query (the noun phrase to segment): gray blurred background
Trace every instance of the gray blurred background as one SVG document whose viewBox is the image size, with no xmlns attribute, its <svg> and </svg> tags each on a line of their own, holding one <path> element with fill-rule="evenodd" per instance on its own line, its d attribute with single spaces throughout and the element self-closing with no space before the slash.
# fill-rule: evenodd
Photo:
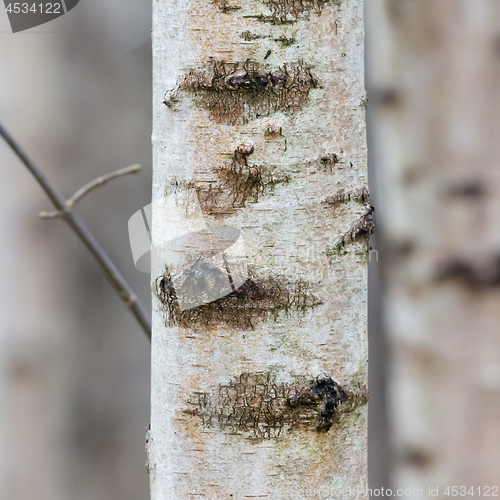
<svg viewBox="0 0 500 500">
<path fill-rule="evenodd" d="M 0 254 L 0 494 L 1 500 L 129 500 L 147 499 L 149 490 L 144 451 L 145 434 L 149 421 L 149 342 L 121 303 L 86 250 L 61 221 L 46 222 L 38 219 L 38 211 L 53 209 L 48 200 L 20 162 L 0 140 Z M 0 119 L 66 197 L 97 176 L 134 163 L 142 163 L 142 173 L 118 179 L 90 194 L 77 209 L 80 214 L 149 310 L 149 276 L 135 270 L 128 241 L 127 222 L 132 213 L 150 202 L 151 162 L 150 140 L 151 120 L 151 7 L 149 2 L 82 0 L 75 9 L 55 21 L 23 33 L 10 34 L 5 8 L 0 9 Z"/>
<path fill-rule="evenodd" d="M 500 295 L 500 238 L 497 223 L 500 191 L 497 160 L 500 126 L 500 1 L 489 0 L 366 0 L 366 37 L 370 187 L 378 229 L 372 243 L 380 258 L 370 263 L 369 303 L 370 357 L 370 407 L 369 468 L 371 488 L 422 487 L 451 484 L 492 487 L 500 469 Z M 4 143 L 0 140 L 0 489 L 1 500 L 146 500 L 149 494 L 144 452 L 145 432 L 149 419 L 149 342 L 112 290 L 85 249 L 61 221 L 42 222 L 37 212 L 52 208 L 42 191 Z M 127 220 L 135 211 L 149 203 L 151 175 L 151 8 L 149 2 L 82 0 L 74 10 L 53 22 L 24 33 L 10 34 L 6 12 L 0 7 L 0 119 L 66 196 L 97 176 L 134 163 L 144 165 L 140 175 L 121 178 L 90 194 L 77 210 L 149 310 L 149 276 L 135 271 L 128 243 Z"/>
</svg>

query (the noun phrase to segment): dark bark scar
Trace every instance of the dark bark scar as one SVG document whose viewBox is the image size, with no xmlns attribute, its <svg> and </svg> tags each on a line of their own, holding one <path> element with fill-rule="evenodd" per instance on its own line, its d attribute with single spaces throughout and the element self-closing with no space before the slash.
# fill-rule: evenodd
<svg viewBox="0 0 500 500">
<path fill-rule="evenodd" d="M 261 22 L 277 25 L 288 24 L 293 24 L 302 19 L 309 20 L 312 15 L 319 16 L 327 5 L 332 5 L 339 8 L 342 0 L 260 0 L 271 14 L 264 14 L 248 15 L 243 17 L 253 18 Z"/>
<path fill-rule="evenodd" d="M 204 426 L 217 428 L 224 432 L 235 434 L 254 440 L 262 440 L 282 437 L 291 431 L 304 430 L 326 433 L 338 422 L 341 415 L 352 411 L 368 401 L 368 393 L 366 388 L 348 389 L 335 382 L 333 378 L 324 376 L 309 380 L 305 377 L 297 377 L 293 383 L 277 383 L 272 372 L 266 373 L 244 373 L 239 377 L 208 392 L 195 392 L 190 395 L 185 413 L 200 418 Z"/>
<path fill-rule="evenodd" d="M 250 271 L 250 276 L 241 286 L 231 293 L 215 301 L 182 311 L 178 305 L 176 293 L 172 285 L 170 274 L 166 269 L 164 274 L 156 279 L 156 293 L 167 314 L 167 324 L 173 324 L 206 331 L 207 327 L 215 327 L 224 324 L 244 330 L 252 330 L 256 322 L 270 319 L 276 321 L 282 313 L 300 320 L 308 309 L 313 308 L 321 304 L 320 300 L 312 293 L 310 285 L 301 279 L 290 281 L 280 278 L 273 278 L 261 279 L 255 276 L 254 272 Z M 193 287 L 200 287 L 197 283 L 193 281 Z M 188 289 L 183 293 L 189 293 Z"/>
<path fill-rule="evenodd" d="M 373 221 L 373 213 L 376 209 L 367 202 L 366 201 L 364 213 L 353 223 L 351 225 L 348 231 L 339 236 L 335 242 L 331 247 L 328 247 L 326 252 L 327 256 L 340 255 L 344 255 L 348 253 L 348 245 L 358 242 L 361 242 L 364 246 L 367 253 L 370 249 L 370 238 L 375 229 L 375 225 Z M 339 204 L 344 198 L 341 194 L 337 201 Z M 364 191 L 359 196 L 364 197 Z"/>
<path fill-rule="evenodd" d="M 174 179 L 167 185 L 165 193 L 167 196 L 173 194 L 178 190 L 189 189 L 195 189 L 201 208 L 206 215 L 215 215 L 223 217 L 232 215 L 237 209 L 244 208 L 247 203 L 257 203 L 260 197 L 272 195 L 278 185 L 287 184 L 290 180 L 290 174 L 281 171 L 272 165 L 254 164 L 249 161 L 249 157 L 254 152 L 253 146 L 241 144 L 236 148 L 230 164 L 215 168 L 216 179 L 202 182 L 192 181 L 181 183 Z"/>
<path fill-rule="evenodd" d="M 269 66 L 250 61 L 245 62 L 229 63 L 222 61 L 212 61 L 212 63 L 200 68 L 190 70 L 179 80 L 176 88 L 166 93 L 164 102 L 168 107 L 175 108 L 182 92 L 192 95 L 199 106 L 208 110 L 213 120 L 230 125 L 245 124 L 260 117 L 268 116 L 279 111 L 291 113 L 301 109 L 308 104 L 310 91 L 318 87 L 319 82 L 312 72 L 312 68 L 302 62 L 286 64 L 274 70 Z"/>
</svg>

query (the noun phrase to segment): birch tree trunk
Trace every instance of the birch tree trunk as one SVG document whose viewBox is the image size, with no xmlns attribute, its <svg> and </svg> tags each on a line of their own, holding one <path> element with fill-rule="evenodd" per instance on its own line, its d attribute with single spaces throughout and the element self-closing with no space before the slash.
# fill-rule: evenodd
<svg viewBox="0 0 500 500">
<path fill-rule="evenodd" d="M 423 498 L 430 497 L 429 486 L 443 498 L 448 486 L 465 487 L 468 496 L 492 495 L 498 490 L 498 472 L 500 468 L 500 434 L 498 430 L 500 415 L 500 366 L 499 329 L 500 242 L 497 220 L 499 206 L 498 137 L 500 129 L 499 64 L 500 3 L 495 0 L 457 2 L 453 0 L 409 2 L 372 0 L 369 14 L 373 27 L 372 91 L 370 87 L 370 102 L 373 106 L 373 138 L 381 182 L 378 190 L 387 252 L 383 259 L 387 286 L 386 315 L 393 360 L 390 372 L 391 413 L 395 448 L 394 488 L 421 489 Z"/>
<path fill-rule="evenodd" d="M 154 247 L 152 262 L 153 312 L 151 432 L 148 441 L 149 468 L 153 499 L 224 498 L 257 498 L 286 499 L 328 494 L 351 498 L 366 496 L 367 309 L 366 268 L 372 224 L 367 187 L 363 53 L 362 1 L 194 0 L 187 2 L 161 0 L 154 2 L 153 52 L 154 62 L 154 166 L 152 236 Z"/>
</svg>

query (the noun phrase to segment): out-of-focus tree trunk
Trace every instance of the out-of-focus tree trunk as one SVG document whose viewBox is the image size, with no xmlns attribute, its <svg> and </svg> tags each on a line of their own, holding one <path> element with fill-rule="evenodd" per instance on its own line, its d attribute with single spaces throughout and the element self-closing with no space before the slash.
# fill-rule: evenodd
<svg viewBox="0 0 500 500">
<path fill-rule="evenodd" d="M 500 204 L 499 145 L 500 119 L 500 3 L 495 0 L 460 1 L 450 0 L 395 1 L 371 0 L 369 14 L 377 33 L 374 39 L 370 104 L 374 106 L 374 138 L 378 166 L 379 206 L 387 251 L 384 258 L 387 284 L 386 316 L 392 349 L 392 366 L 390 376 L 391 406 L 395 451 L 394 487 L 423 489 L 424 496 L 428 496 L 428 486 L 438 487 L 441 497 L 448 486 L 480 487 L 497 485 L 500 466 L 500 335 L 500 234 L 497 221 Z"/>
<path fill-rule="evenodd" d="M 148 446 L 152 494 L 154 500 L 194 498 L 302 498 L 323 491 L 349 498 L 366 497 L 366 401 L 367 397 L 366 268 L 372 222 L 367 189 L 362 0 L 306 2 L 255 1 L 154 1 L 153 53 L 154 61 L 154 120 L 153 243 L 177 237 L 174 243 L 158 248 L 153 260 L 152 423 Z M 225 278 L 228 295 L 187 308 L 204 286 L 207 298 L 217 277 L 219 287 Z M 211 232 L 205 254 L 189 232 L 204 235 L 209 227 Z M 236 263 L 249 266 L 243 277 L 233 271 L 234 257 L 244 257 Z M 198 281 L 189 289 L 189 275 Z"/>
</svg>

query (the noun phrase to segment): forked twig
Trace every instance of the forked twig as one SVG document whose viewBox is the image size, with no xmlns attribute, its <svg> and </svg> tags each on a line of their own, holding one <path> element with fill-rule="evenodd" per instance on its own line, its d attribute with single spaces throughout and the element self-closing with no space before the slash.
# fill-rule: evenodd
<svg viewBox="0 0 500 500">
<path fill-rule="evenodd" d="M 62 211 L 56 211 L 47 213 L 43 211 L 39 213 L 40 218 L 47 220 L 63 217 L 65 213 L 72 212 L 76 204 L 84 197 L 92 191 L 114 179 L 129 174 L 134 174 L 139 172 L 141 168 L 141 164 L 134 164 L 134 165 L 120 169 L 109 174 L 98 177 L 78 190 L 72 197 L 68 199 Z"/>
<path fill-rule="evenodd" d="M 93 189 L 109 180 L 102 182 L 97 179 L 77 192 L 70 200 L 66 200 L 50 182 L 46 176 L 30 158 L 0 122 L 0 134 L 18 157 L 24 164 L 37 181 L 54 205 L 58 214 L 70 227 L 95 258 L 110 283 L 120 298 L 130 310 L 150 340 L 151 338 L 151 323 L 145 310 L 131 288 L 116 267 L 77 214 L 73 213 L 71 209 L 77 201 Z M 68 202 L 72 200 L 69 212 L 67 209 Z"/>
</svg>

